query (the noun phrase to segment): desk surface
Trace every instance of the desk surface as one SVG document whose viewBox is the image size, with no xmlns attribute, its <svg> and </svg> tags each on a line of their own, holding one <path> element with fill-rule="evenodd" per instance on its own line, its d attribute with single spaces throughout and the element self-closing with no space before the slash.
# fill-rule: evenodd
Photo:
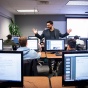
<svg viewBox="0 0 88 88">
<path fill-rule="evenodd" d="M 41 58 L 43 58 L 47 57 L 49 59 L 55 58 L 59 59 L 60 58 L 61 60 L 62 56 L 57 56 L 54 54 L 49 53 L 51 52 L 48 52 L 44 53 L 46 52 L 41 52 Z"/>
<path fill-rule="evenodd" d="M 45 58 L 46 56 L 45 52 L 41 52 L 41 58 Z"/>
<path fill-rule="evenodd" d="M 37 77 L 39 76 L 35 77 L 31 76 L 32 77 L 24 77 L 24 85 L 25 87 L 23 88 L 30 88 L 28 87 L 33 88 L 50 88 L 49 81 L 48 77 Z"/>
<path fill-rule="evenodd" d="M 57 56 L 54 54 L 47 53 L 46 55 L 48 59 L 56 58 L 55 59 L 57 58 L 58 59 L 62 58 L 62 56 Z"/>
<path fill-rule="evenodd" d="M 50 79 L 52 88 L 76 88 L 74 87 L 62 87 L 62 77 L 61 76 L 57 76 L 55 77 L 51 77 Z"/>
</svg>

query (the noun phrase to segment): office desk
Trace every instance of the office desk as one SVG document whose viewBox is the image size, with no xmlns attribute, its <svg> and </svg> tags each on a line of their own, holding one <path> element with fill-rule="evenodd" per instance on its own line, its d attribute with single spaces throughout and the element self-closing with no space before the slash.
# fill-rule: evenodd
<svg viewBox="0 0 88 88">
<path fill-rule="evenodd" d="M 45 58 L 46 57 L 48 59 L 62 59 L 62 56 L 57 56 L 54 54 L 49 53 L 51 52 L 47 52 L 45 53 L 46 52 L 41 52 L 41 58 Z"/>
<path fill-rule="evenodd" d="M 45 52 L 41 52 L 41 58 L 45 58 L 46 56 Z"/>
<path fill-rule="evenodd" d="M 52 58 L 57 59 L 61 59 L 63 57 L 61 56 L 57 56 L 54 54 L 46 53 L 46 57 L 49 59 L 54 59 Z"/>
<path fill-rule="evenodd" d="M 32 77 L 24 77 L 24 88 L 50 88 L 49 81 L 48 77 L 37 77 L 39 76 L 35 77 L 31 76 Z"/>
<path fill-rule="evenodd" d="M 51 86 L 53 88 L 76 88 L 74 87 L 62 87 L 62 77 L 60 76 L 55 76 L 57 77 L 52 77 L 50 78 Z"/>
</svg>

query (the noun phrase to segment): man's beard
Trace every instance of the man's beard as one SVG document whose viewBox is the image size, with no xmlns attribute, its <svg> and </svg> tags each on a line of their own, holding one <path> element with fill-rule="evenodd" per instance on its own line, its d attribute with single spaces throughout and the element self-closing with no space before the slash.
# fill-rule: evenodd
<svg viewBox="0 0 88 88">
<path fill-rule="evenodd" d="M 48 28 L 51 30 L 52 30 L 52 27 Z"/>
</svg>

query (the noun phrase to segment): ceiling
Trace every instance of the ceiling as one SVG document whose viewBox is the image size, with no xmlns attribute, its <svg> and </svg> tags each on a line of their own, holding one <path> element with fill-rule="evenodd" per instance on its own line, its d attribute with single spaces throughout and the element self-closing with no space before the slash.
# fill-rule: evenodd
<svg viewBox="0 0 88 88">
<path fill-rule="evenodd" d="M 16 15 L 21 14 L 88 14 L 88 13 L 84 13 L 87 12 L 88 12 L 88 6 L 87 5 L 85 6 L 69 6 L 65 5 L 67 4 L 69 0 L 0 0 L 0 6 L 1 6 L 6 9 L 10 12 Z M 19 13 L 15 10 L 19 9 L 18 10 L 33 9 L 38 9 L 38 13 Z M 45 1 L 48 1 L 48 3 L 43 2 Z M 79 0 L 74 0 L 77 1 Z M 88 1 L 88 0 L 85 0 L 87 1 Z"/>
</svg>

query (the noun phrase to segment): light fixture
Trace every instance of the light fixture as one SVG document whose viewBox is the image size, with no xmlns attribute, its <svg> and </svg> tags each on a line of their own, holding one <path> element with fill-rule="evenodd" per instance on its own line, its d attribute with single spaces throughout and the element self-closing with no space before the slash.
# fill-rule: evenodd
<svg viewBox="0 0 88 88">
<path fill-rule="evenodd" d="M 19 12 L 38 12 L 38 10 L 36 9 L 32 9 L 34 10 L 16 10 Z"/>
<path fill-rule="evenodd" d="M 70 1 L 65 5 L 88 5 L 88 1 Z"/>
</svg>

